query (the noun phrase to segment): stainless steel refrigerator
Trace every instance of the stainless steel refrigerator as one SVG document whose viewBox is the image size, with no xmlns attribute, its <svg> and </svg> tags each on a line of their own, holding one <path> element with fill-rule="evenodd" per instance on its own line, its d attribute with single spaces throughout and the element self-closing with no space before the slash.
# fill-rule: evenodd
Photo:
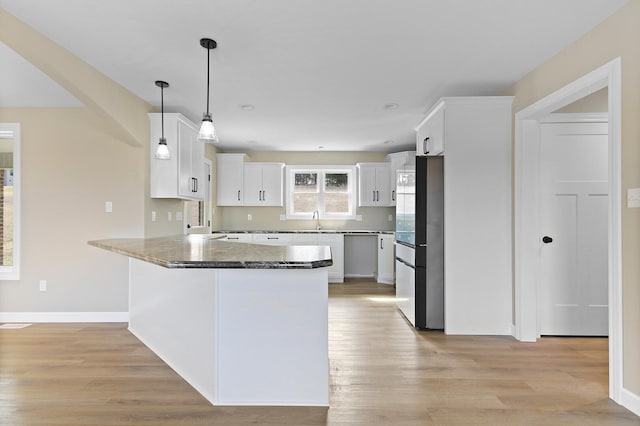
<svg viewBox="0 0 640 426">
<path fill-rule="evenodd" d="M 444 190 L 443 157 L 425 156 L 417 156 L 414 163 L 408 163 L 397 172 L 396 239 L 396 289 L 397 305 L 413 326 L 423 329 L 444 329 Z"/>
</svg>

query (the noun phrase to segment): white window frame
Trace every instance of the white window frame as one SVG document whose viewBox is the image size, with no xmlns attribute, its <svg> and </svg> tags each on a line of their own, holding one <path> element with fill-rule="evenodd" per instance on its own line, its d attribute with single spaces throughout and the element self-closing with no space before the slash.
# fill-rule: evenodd
<svg viewBox="0 0 640 426">
<path fill-rule="evenodd" d="M 295 181 L 294 177 L 295 173 L 318 173 L 319 191 L 319 200 L 318 204 L 319 219 L 330 220 L 354 220 L 356 217 L 356 201 L 357 197 L 356 188 L 356 167 L 348 165 L 289 165 L 285 167 L 286 173 L 286 181 L 285 185 L 286 195 L 286 218 L 289 220 L 308 220 L 312 219 L 313 213 L 293 213 L 293 207 L 294 185 Z M 341 213 L 328 213 L 324 211 L 323 195 L 324 177 L 327 173 L 346 173 L 348 177 L 349 212 L 345 214 Z"/>
</svg>

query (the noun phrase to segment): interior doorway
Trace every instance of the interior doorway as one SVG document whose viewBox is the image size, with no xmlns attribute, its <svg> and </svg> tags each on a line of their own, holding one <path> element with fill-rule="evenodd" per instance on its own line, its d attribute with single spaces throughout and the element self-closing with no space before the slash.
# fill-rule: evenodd
<svg viewBox="0 0 640 426">
<path fill-rule="evenodd" d="M 540 202 L 540 124 L 549 114 L 603 88 L 608 88 L 608 130 L 607 143 L 608 165 L 607 240 L 607 274 L 609 349 L 609 395 L 615 401 L 619 401 L 622 389 L 622 352 L 621 245 L 621 172 L 620 160 L 621 140 L 621 59 L 617 58 L 517 113 L 515 118 L 514 199 L 514 265 L 515 269 L 514 302 L 515 314 L 514 335 L 518 340 L 534 342 L 540 337 L 540 305 L 538 299 L 540 280 L 541 249 L 544 244 L 538 207 Z"/>
</svg>

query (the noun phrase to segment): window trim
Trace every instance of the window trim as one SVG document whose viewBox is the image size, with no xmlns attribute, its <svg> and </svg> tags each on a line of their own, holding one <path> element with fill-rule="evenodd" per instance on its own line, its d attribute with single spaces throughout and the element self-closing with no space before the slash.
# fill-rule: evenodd
<svg viewBox="0 0 640 426">
<path fill-rule="evenodd" d="M 287 220 L 311 220 L 313 213 L 293 213 L 293 186 L 295 181 L 294 174 L 302 172 L 313 173 L 319 173 L 318 181 L 324 183 L 324 176 L 328 173 L 346 173 L 348 177 L 349 213 L 345 214 L 327 213 L 324 210 L 324 205 L 321 201 L 318 207 L 319 219 L 328 220 L 355 220 L 356 216 L 356 201 L 357 197 L 356 188 L 356 167 L 351 165 L 287 165 L 285 168 L 285 182 L 286 200 L 285 204 Z M 323 201 L 323 185 L 319 190 L 320 195 L 319 200 Z"/>
<path fill-rule="evenodd" d="M 20 210 L 21 200 L 20 191 L 21 187 L 20 158 L 20 140 L 21 136 L 19 123 L 0 123 L 0 137 L 13 138 L 13 218 L 13 266 L 10 267 L 0 266 L 0 281 L 9 280 L 20 280 L 20 275 L 21 233 L 20 221 L 21 215 Z"/>
</svg>

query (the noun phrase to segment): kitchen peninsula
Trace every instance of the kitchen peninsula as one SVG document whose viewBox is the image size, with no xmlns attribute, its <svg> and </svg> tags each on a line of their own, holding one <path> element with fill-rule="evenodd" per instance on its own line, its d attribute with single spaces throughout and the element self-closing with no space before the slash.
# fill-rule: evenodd
<svg viewBox="0 0 640 426">
<path fill-rule="evenodd" d="M 173 237 L 117 239 L 90 241 L 90 245 L 124 255 L 129 256 L 129 330 L 214 405 L 275 405 L 328 406 L 329 382 L 328 349 L 328 267 L 332 265 L 330 249 L 325 246 L 271 246 L 221 241 L 210 235 L 190 235 Z"/>
</svg>

